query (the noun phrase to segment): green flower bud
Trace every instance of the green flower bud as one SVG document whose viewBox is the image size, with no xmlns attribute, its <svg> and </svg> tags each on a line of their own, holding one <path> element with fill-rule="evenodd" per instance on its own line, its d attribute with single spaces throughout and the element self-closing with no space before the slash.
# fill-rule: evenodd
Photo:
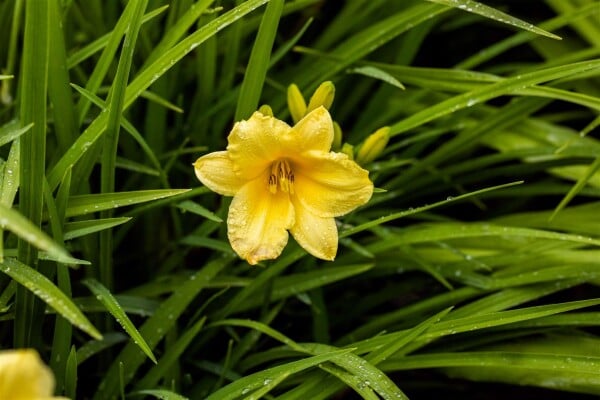
<svg viewBox="0 0 600 400">
<path fill-rule="evenodd" d="M 264 115 L 267 116 L 273 117 L 274 115 L 272 109 L 268 104 L 264 104 L 259 107 L 258 111 Z"/>
<path fill-rule="evenodd" d="M 11 104 L 12 104 L 13 99 L 11 94 L 10 79 L 0 80 L 0 103 L 1 103 L 7 106 Z"/>
<path fill-rule="evenodd" d="M 310 100 L 306 113 L 307 113 L 321 106 L 325 107 L 326 109 L 330 108 L 333 102 L 335 94 L 335 86 L 331 81 L 327 81 L 322 83 L 315 91 Z"/>
<path fill-rule="evenodd" d="M 390 137 L 389 133 L 391 129 L 388 127 L 382 127 L 367 137 L 361 146 L 357 153 L 356 158 L 357 164 L 364 165 L 369 163 L 376 159 L 384 150 L 388 142 Z"/>
<path fill-rule="evenodd" d="M 342 130 L 339 124 L 335 121 L 333 121 L 334 139 L 333 137 L 332 149 L 333 151 L 337 151 L 341 148 L 342 144 Z"/>
<path fill-rule="evenodd" d="M 307 108 L 305 100 L 297 85 L 292 83 L 288 88 L 287 93 L 287 97 L 288 107 L 293 120 L 294 124 L 301 120 L 305 115 L 307 111 Z"/>
<path fill-rule="evenodd" d="M 344 143 L 341 149 L 341 153 L 346 154 L 352 161 L 354 158 L 354 146 L 348 143 Z"/>
</svg>

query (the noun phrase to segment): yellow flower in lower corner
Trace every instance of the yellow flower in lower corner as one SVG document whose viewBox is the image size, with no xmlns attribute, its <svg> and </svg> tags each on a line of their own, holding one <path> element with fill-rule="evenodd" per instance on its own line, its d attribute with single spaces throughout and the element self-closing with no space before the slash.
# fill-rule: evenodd
<svg viewBox="0 0 600 400">
<path fill-rule="evenodd" d="M 229 240 L 236 253 L 253 265 L 263 260 L 278 258 L 287 243 L 289 231 L 300 245 L 311 254 L 321 259 L 333 260 L 337 252 L 338 234 L 334 218 L 346 214 L 367 202 L 373 193 L 373 183 L 369 180 L 368 173 L 346 155 L 330 151 L 334 135 L 332 119 L 325 107 L 319 107 L 308 114 L 293 127 L 278 119 L 256 112 L 247 120 L 236 123 L 228 137 L 227 151 L 214 152 L 199 158 L 194 164 L 196 176 L 205 186 L 220 194 L 234 197 L 230 207 L 227 223 Z"/>
<path fill-rule="evenodd" d="M 52 397 L 55 385 L 53 373 L 42 361 L 36 351 L 32 349 L 20 349 L 18 350 L 10 350 L 0 351 L 0 399 L 23 400 L 39 400 L 66 399 L 62 397 Z"/>
</svg>

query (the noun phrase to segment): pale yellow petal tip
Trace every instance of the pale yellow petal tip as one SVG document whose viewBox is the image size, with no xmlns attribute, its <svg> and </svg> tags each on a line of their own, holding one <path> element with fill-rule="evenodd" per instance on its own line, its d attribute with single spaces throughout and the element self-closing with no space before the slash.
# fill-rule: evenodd
<svg viewBox="0 0 600 400">
<path fill-rule="evenodd" d="M 272 260 L 278 258 L 279 254 L 274 254 L 271 249 L 265 247 L 257 249 L 250 254 L 246 255 L 245 260 L 251 265 L 257 265 L 260 261 Z"/>
<path fill-rule="evenodd" d="M 232 247 L 239 257 L 247 261 L 251 265 L 256 265 L 262 261 L 274 260 L 279 257 L 285 245 L 282 246 L 276 243 L 263 243 L 254 248 L 247 248 L 248 242 L 241 240 L 231 242 Z"/>
<path fill-rule="evenodd" d="M 325 261 L 330 261 L 330 262 L 335 260 L 337 253 L 337 249 L 334 250 L 334 251 L 330 253 L 328 252 L 322 254 L 317 257 Z"/>
<path fill-rule="evenodd" d="M 314 243 L 307 242 L 299 243 L 308 253 L 319 259 L 330 262 L 335 260 L 337 253 L 337 247 L 338 239 L 336 230 L 335 234 L 329 233 L 330 237 L 324 238 L 324 240 L 320 242 Z"/>
</svg>

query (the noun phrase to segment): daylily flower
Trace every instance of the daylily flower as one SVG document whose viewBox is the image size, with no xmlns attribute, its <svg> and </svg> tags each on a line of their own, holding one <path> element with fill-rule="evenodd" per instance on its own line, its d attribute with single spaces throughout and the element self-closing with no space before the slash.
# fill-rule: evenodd
<svg viewBox="0 0 600 400">
<path fill-rule="evenodd" d="M 367 172 L 344 154 L 330 151 L 334 135 L 333 124 L 327 109 L 319 107 L 308 114 L 293 127 L 278 119 L 256 112 L 247 120 L 236 123 L 228 137 L 227 150 L 211 153 L 199 158 L 194 164 L 196 176 L 205 186 L 222 195 L 234 197 L 229 209 L 227 224 L 229 241 L 236 253 L 253 265 L 263 260 L 278 258 L 287 243 L 289 231 L 300 245 L 311 254 L 321 259 L 333 260 L 337 252 L 338 234 L 334 218 L 346 214 L 367 202 L 372 195 L 373 187 Z"/>
<path fill-rule="evenodd" d="M 10 350 L 0 351 L 0 399 L 23 400 L 38 400 L 67 399 L 63 397 L 52 397 L 55 383 L 52 372 L 41 360 L 37 352 L 32 349 L 20 349 L 18 350 Z"/>
</svg>

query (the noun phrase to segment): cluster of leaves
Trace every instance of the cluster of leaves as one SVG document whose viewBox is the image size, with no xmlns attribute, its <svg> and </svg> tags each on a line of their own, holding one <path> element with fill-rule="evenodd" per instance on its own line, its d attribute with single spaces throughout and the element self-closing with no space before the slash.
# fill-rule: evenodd
<svg viewBox="0 0 600 400">
<path fill-rule="evenodd" d="M 36 347 L 55 371 L 58 392 L 72 398 L 108 399 L 130 397 L 236 399 L 324 399 L 339 395 L 391 399 L 445 397 L 467 398 L 478 391 L 476 381 L 502 382 L 497 393 L 512 390 L 527 398 L 549 398 L 551 390 L 516 388 L 520 385 L 593 395 L 600 395 L 600 299 L 594 298 L 600 283 L 600 144 L 593 131 L 600 123 L 600 29 L 597 0 L 552 0 L 486 5 L 469 0 L 350 1 L 300 0 L 130 0 L 126 2 L 91 0 L 0 0 L 0 103 L 0 259 L 1 348 Z M 344 141 L 357 144 L 382 125 L 390 126 L 391 140 L 382 155 L 367 167 L 379 191 L 366 206 L 339 220 L 341 246 L 335 263 L 316 261 L 293 243 L 275 263 L 253 268 L 236 258 L 227 242 L 223 220 L 229 203 L 196 183 L 190 163 L 203 151 L 222 149 L 232 122 L 247 117 L 265 101 L 279 118 L 290 119 L 285 110 L 286 86 L 295 82 L 307 95 L 326 79 L 334 81 L 338 92 L 331 112 L 344 130 Z"/>
</svg>

